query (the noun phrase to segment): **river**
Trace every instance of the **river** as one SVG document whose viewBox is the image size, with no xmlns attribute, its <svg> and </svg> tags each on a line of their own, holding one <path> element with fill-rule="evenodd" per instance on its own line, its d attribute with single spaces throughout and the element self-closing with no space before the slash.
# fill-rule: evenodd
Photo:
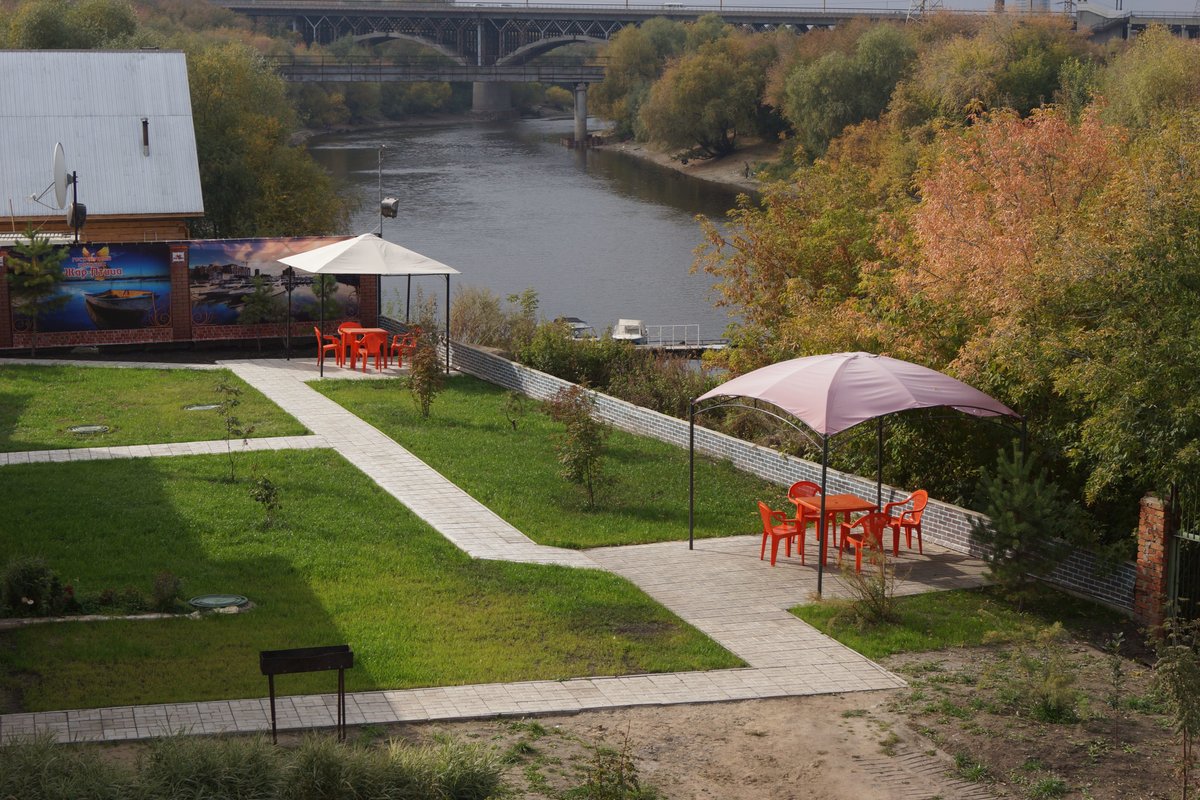
<svg viewBox="0 0 1200 800">
<path fill-rule="evenodd" d="M 400 198 L 399 217 L 383 221 L 383 237 L 461 270 L 453 285 L 485 286 L 503 297 L 533 287 L 539 295 L 541 317 L 575 316 L 586 320 L 600 333 L 621 318 L 641 319 L 648 325 L 698 325 L 701 338 L 721 337 L 728 317 L 711 305 L 709 276 L 689 274 L 693 249 L 703 240 L 695 214 L 722 219 L 735 202 L 736 191 L 601 148 L 582 153 L 562 147 L 558 139 L 573 132 L 571 119 L 458 124 L 429 128 L 379 130 L 322 137 L 309 143 L 313 156 L 362 202 L 350 221 L 352 233 L 379 230 L 378 202 L 380 178 L 384 195 Z M 403 279 L 384 279 L 384 309 L 402 309 L 405 288 Z M 418 279 L 424 290 L 443 297 L 444 286 L 439 279 Z"/>
</svg>

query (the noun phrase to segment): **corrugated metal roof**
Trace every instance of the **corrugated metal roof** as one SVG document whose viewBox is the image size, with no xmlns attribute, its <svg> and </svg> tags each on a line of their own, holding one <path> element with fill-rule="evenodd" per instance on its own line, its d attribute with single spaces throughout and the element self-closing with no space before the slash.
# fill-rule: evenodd
<svg viewBox="0 0 1200 800">
<path fill-rule="evenodd" d="M 30 200 L 53 183 L 53 147 L 60 141 L 65 151 L 67 172 L 77 172 L 79 199 L 91 215 L 173 214 L 202 215 L 203 207 L 185 57 L 182 52 L 154 51 L 0 51 L 0 216 L 43 217 L 58 215 L 53 189 L 42 196 L 43 206 Z M 143 153 L 142 118 L 148 121 L 149 154 Z"/>
</svg>

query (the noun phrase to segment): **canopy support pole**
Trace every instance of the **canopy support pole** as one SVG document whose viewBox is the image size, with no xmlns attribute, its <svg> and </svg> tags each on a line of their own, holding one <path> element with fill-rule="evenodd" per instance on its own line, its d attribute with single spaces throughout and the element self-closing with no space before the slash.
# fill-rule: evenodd
<svg viewBox="0 0 1200 800">
<path fill-rule="evenodd" d="M 405 321 L 406 327 L 409 323 L 410 319 L 411 291 L 411 281 L 412 277 L 410 273 L 407 277 L 406 300 L 405 305 Z"/>
<path fill-rule="evenodd" d="M 445 274 L 446 286 L 445 328 L 445 366 L 446 374 L 449 375 L 451 370 L 450 359 L 450 274 Z"/>
<path fill-rule="evenodd" d="M 319 372 L 319 377 L 323 378 L 324 331 L 325 311 L 325 293 L 327 289 L 323 275 L 318 275 L 316 280 L 320 281 L 320 330 L 321 336 L 318 342 Z"/>
<path fill-rule="evenodd" d="M 828 465 L 829 441 L 829 434 L 822 434 L 822 450 L 821 497 L 820 512 L 817 523 L 819 541 L 818 556 L 818 567 L 817 598 L 820 599 L 822 595 L 824 563 L 828 543 L 825 538 L 829 535 L 826 518 L 827 473 Z"/>
<path fill-rule="evenodd" d="M 877 420 L 878 424 L 877 449 L 877 501 L 876 506 L 878 511 L 882 509 L 882 475 L 883 453 L 884 431 L 884 419 L 881 415 Z"/>
<path fill-rule="evenodd" d="M 689 522 L 689 550 L 693 550 L 694 538 L 694 449 L 695 427 L 695 404 L 690 402 L 689 407 L 689 512 L 688 516 Z"/>
</svg>

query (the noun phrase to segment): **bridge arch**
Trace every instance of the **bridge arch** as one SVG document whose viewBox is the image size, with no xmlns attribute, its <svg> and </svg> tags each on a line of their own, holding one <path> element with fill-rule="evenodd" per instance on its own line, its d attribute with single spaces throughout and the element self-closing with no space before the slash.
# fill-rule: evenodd
<svg viewBox="0 0 1200 800">
<path fill-rule="evenodd" d="M 557 48 L 572 44 L 585 43 L 604 44 L 607 40 L 599 37 L 580 35 L 566 35 L 568 36 L 550 37 L 521 46 L 508 55 L 497 60 L 497 65 L 522 65 L 537 57 Z"/>
<path fill-rule="evenodd" d="M 353 38 L 356 44 L 379 44 L 392 40 L 402 40 L 412 42 L 432 50 L 451 59 L 458 65 L 469 66 L 471 62 L 453 49 L 439 43 L 423 37 L 401 33 L 382 31 L 376 31 L 371 33 L 356 35 Z"/>
</svg>

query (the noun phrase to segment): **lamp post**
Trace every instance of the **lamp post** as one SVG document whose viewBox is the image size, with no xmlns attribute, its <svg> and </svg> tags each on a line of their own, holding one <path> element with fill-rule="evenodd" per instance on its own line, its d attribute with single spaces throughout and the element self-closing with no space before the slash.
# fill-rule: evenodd
<svg viewBox="0 0 1200 800">
<path fill-rule="evenodd" d="M 285 336 L 286 359 L 290 361 L 291 345 L 292 313 L 292 293 L 295 287 L 295 269 L 289 266 L 284 268 L 281 274 L 285 290 L 287 294 L 287 324 Z"/>
</svg>

